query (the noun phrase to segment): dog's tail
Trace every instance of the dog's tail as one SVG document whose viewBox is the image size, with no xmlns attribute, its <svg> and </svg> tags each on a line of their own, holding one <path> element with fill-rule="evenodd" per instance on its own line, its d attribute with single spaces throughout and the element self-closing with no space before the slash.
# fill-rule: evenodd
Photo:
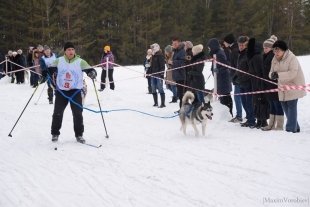
<svg viewBox="0 0 310 207">
<path fill-rule="evenodd" d="M 190 91 L 186 91 L 186 92 L 183 97 L 182 100 L 182 105 L 187 104 L 192 104 L 195 98 L 194 94 Z"/>
</svg>

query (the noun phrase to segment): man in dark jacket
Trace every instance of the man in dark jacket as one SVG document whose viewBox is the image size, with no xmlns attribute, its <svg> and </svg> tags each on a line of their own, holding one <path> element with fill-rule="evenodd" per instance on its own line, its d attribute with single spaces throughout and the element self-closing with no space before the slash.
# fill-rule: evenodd
<svg viewBox="0 0 310 207">
<path fill-rule="evenodd" d="M 251 38 L 249 41 L 248 47 L 247 54 L 249 69 L 250 73 L 258 77 L 263 77 L 263 69 L 264 71 L 263 64 L 262 45 L 263 44 L 256 42 L 255 38 Z M 253 95 L 253 99 L 254 113 L 257 120 L 256 127 L 257 128 L 259 128 L 267 126 L 267 120 L 269 117 L 269 105 L 264 95 L 265 94 L 255 94 L 257 95 Z M 252 91 L 260 91 L 264 90 L 263 87 L 263 81 L 257 78 L 252 77 L 251 80 L 252 87 Z"/>
<path fill-rule="evenodd" d="M 228 48 L 230 52 L 229 55 L 228 57 L 227 55 L 227 61 L 229 62 L 231 67 L 237 68 L 237 62 L 239 54 L 239 50 L 238 43 L 237 43 L 233 34 L 228 34 L 228 35 L 224 37 L 224 42 L 223 42 L 226 48 Z M 234 99 L 236 111 L 236 116 L 232 119 L 229 121 L 234 123 L 238 123 L 242 122 L 242 105 L 241 96 L 237 95 L 234 95 Z M 235 75 L 236 71 L 232 69 L 230 71 L 230 75 L 232 83 L 234 86 L 234 94 L 239 94 L 240 92 L 240 87 L 239 85 L 233 77 L 235 77 Z"/>
<path fill-rule="evenodd" d="M 221 95 L 225 95 L 220 97 L 220 103 L 228 107 L 229 109 L 230 114 L 233 115 L 232 113 L 232 109 L 233 105 L 232 100 L 230 93 L 232 90 L 231 82 L 230 77 L 230 72 L 228 68 L 224 66 L 217 64 L 217 69 L 216 72 L 214 67 L 213 63 L 211 68 L 213 75 L 215 72 L 217 73 L 216 79 L 217 85 L 217 94 Z M 221 63 L 226 64 L 228 64 L 224 51 L 221 47 L 219 41 L 215 38 L 213 38 L 209 40 L 207 44 L 210 50 L 209 56 L 213 57 L 213 55 L 216 55 L 216 60 Z"/>
<path fill-rule="evenodd" d="M 249 69 L 247 55 L 247 47 L 249 38 L 246 36 L 240 36 L 238 39 L 239 54 L 237 62 L 237 68 L 242 71 L 249 73 Z M 246 117 L 247 121 L 241 124 L 242 127 L 247 127 L 254 128 L 255 126 L 255 121 L 253 105 L 252 100 L 253 102 L 253 96 L 250 94 L 246 95 L 242 95 L 241 98 L 243 107 L 246 113 Z M 236 72 L 233 78 L 236 83 L 240 85 L 240 91 L 241 93 L 245 93 L 252 92 L 252 88 L 251 79 L 249 75 L 241 72 Z"/>
<path fill-rule="evenodd" d="M 172 45 L 174 53 L 173 58 L 173 69 L 176 68 L 179 68 L 174 70 L 173 70 L 172 75 L 174 81 L 176 82 L 177 86 L 177 95 L 180 102 L 179 103 L 180 108 L 181 108 L 182 100 L 185 88 L 184 87 L 186 78 L 185 71 L 185 67 L 184 69 L 185 64 L 185 60 L 186 52 L 184 49 L 184 44 L 180 42 L 180 39 L 176 37 L 172 39 Z"/>
</svg>

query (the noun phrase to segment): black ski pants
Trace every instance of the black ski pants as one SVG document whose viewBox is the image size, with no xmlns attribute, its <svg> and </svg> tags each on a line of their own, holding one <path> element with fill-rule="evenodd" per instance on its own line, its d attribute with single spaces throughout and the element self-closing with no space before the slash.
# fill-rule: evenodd
<svg viewBox="0 0 310 207">
<path fill-rule="evenodd" d="M 108 77 L 110 84 L 110 89 L 113 90 L 114 90 L 115 86 L 113 78 L 113 75 L 114 69 L 108 69 Z M 106 75 L 106 70 L 102 70 L 101 77 L 101 82 L 104 83 L 105 83 Z M 101 84 L 101 89 L 105 89 L 105 84 Z"/>
<path fill-rule="evenodd" d="M 69 102 L 69 100 L 65 97 L 57 90 L 55 96 L 55 101 L 54 110 L 51 129 L 51 134 L 54 135 L 59 135 L 62 124 L 63 116 L 64 111 Z M 70 105 L 73 117 L 74 128 L 75 136 L 83 136 L 84 129 L 82 111 L 83 113 L 83 109 L 80 107 L 71 102 L 70 101 Z M 66 91 L 62 91 L 66 96 L 70 97 L 75 96 L 71 99 L 82 106 L 82 100 L 81 91 L 77 89 L 73 89 L 73 90 Z"/>
</svg>

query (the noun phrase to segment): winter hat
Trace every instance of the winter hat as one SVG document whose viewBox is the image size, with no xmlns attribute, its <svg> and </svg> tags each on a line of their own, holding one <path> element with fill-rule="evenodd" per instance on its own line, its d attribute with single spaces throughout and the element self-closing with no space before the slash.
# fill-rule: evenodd
<svg viewBox="0 0 310 207">
<path fill-rule="evenodd" d="M 272 35 L 269 39 L 265 40 L 263 44 L 263 47 L 272 48 L 273 44 L 277 41 L 277 37 L 274 35 Z"/>
<path fill-rule="evenodd" d="M 244 43 L 248 42 L 249 38 L 248 36 L 239 36 L 238 39 L 238 43 Z"/>
<path fill-rule="evenodd" d="M 203 50 L 203 46 L 204 45 L 201 44 L 193 46 L 192 50 L 193 56 L 194 56 L 202 52 Z"/>
<path fill-rule="evenodd" d="M 160 48 L 159 44 L 155 43 L 151 45 L 150 48 L 152 49 L 152 53 L 153 55 L 160 50 Z"/>
<path fill-rule="evenodd" d="M 165 50 L 166 53 L 171 53 L 173 49 L 171 45 L 167 45 L 164 50 Z"/>
<path fill-rule="evenodd" d="M 64 45 L 64 51 L 66 51 L 66 49 L 71 48 L 75 48 L 72 42 L 66 42 Z"/>
<path fill-rule="evenodd" d="M 221 49 L 220 48 L 220 45 L 218 40 L 215 38 L 213 38 L 209 40 L 207 44 L 207 45 L 210 49 L 210 54 L 215 54 L 217 50 Z"/>
<path fill-rule="evenodd" d="M 284 41 L 280 40 L 278 40 L 273 44 L 272 48 L 279 48 L 284 51 L 288 50 L 288 46 L 287 45 Z"/>
<path fill-rule="evenodd" d="M 184 42 L 185 50 L 192 48 L 193 48 L 193 43 L 190 41 L 186 41 Z"/>
<path fill-rule="evenodd" d="M 44 45 L 43 50 L 47 50 L 51 48 L 47 45 Z"/>
<path fill-rule="evenodd" d="M 111 49 L 109 45 L 106 45 L 104 48 L 104 52 L 106 52 L 106 53 L 110 51 L 111 51 Z"/>
<path fill-rule="evenodd" d="M 233 34 L 232 33 L 228 34 L 227 36 L 225 36 L 223 40 L 225 40 L 223 41 L 231 45 L 232 44 L 235 42 L 235 38 Z"/>
</svg>

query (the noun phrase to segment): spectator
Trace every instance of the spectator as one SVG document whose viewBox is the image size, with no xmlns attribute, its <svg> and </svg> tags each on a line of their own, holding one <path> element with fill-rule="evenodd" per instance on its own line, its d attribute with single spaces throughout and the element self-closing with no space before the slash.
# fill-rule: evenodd
<svg viewBox="0 0 310 207">
<path fill-rule="evenodd" d="M 269 74 L 269 77 L 274 80 L 278 80 L 278 83 L 281 85 L 300 86 L 305 85 L 305 80 L 304 75 L 298 60 L 294 54 L 289 50 L 287 44 L 281 40 L 277 40 L 273 45 L 274 53 L 275 55 L 272 62 L 271 70 Z M 287 132 L 291 132 L 296 133 L 300 132 L 300 128 L 299 124 L 297 120 L 297 107 L 298 99 L 304 97 L 306 94 L 306 92 L 302 90 L 287 90 L 278 92 L 279 98 L 280 103 L 281 102 L 282 107 L 287 119 L 285 129 Z"/>
<path fill-rule="evenodd" d="M 161 108 L 165 107 L 165 94 L 163 88 L 163 84 L 165 67 L 165 63 L 164 56 L 160 47 L 157 43 L 155 43 L 151 45 L 152 53 L 151 68 L 150 68 L 152 76 L 151 77 L 152 95 L 153 93 L 154 105 L 152 106 L 158 106 L 158 99 L 157 90 L 159 91 L 161 99 L 161 105 L 158 107 Z"/>
<path fill-rule="evenodd" d="M 152 94 L 151 81 L 151 76 L 147 76 L 150 74 L 151 61 L 152 55 L 152 51 L 153 50 L 149 49 L 147 50 L 147 54 L 144 60 L 143 67 L 144 65 L 145 72 L 145 76 L 147 80 L 148 88 L 148 93 L 151 94 Z"/>
<path fill-rule="evenodd" d="M 173 56 L 173 52 L 172 47 L 171 45 L 167 45 L 165 48 L 165 59 L 166 65 L 167 67 L 165 81 L 166 79 L 166 85 L 167 89 L 171 91 L 173 95 L 172 98 L 172 100 L 168 103 L 176 103 L 177 101 L 177 88 L 174 82 L 172 77 L 172 73 L 173 71 L 171 70 L 173 66 L 173 59 L 172 61 Z"/>
<path fill-rule="evenodd" d="M 279 100 L 279 97 L 277 92 L 272 92 L 274 93 L 268 93 L 264 94 L 267 99 L 269 103 L 270 110 L 268 126 L 262 128 L 263 131 L 266 131 L 274 129 L 277 130 L 283 130 L 284 118 L 284 113 L 281 104 Z M 269 78 L 269 74 L 271 67 L 271 63 L 274 56 L 274 54 L 272 48 L 273 45 L 277 39 L 277 37 L 273 35 L 269 38 L 269 39 L 265 40 L 263 44 L 264 51 L 263 60 L 264 67 L 263 72 L 263 78 L 274 82 L 275 84 L 270 83 L 265 81 L 263 83 L 264 90 L 276 89 L 279 86 L 275 85 L 279 82 L 276 80 L 272 80 Z"/>
<path fill-rule="evenodd" d="M 104 48 L 104 52 L 102 58 L 101 57 L 102 69 L 103 69 L 101 75 L 101 87 L 99 90 L 99 91 L 103 91 L 105 88 L 105 84 L 107 72 L 106 70 L 108 70 L 108 77 L 110 85 L 110 89 L 113 90 L 115 89 L 115 86 L 113 78 L 114 67 L 113 62 L 114 64 L 114 56 L 109 45 L 106 45 Z M 109 61 L 107 66 L 107 61 Z"/>
</svg>

